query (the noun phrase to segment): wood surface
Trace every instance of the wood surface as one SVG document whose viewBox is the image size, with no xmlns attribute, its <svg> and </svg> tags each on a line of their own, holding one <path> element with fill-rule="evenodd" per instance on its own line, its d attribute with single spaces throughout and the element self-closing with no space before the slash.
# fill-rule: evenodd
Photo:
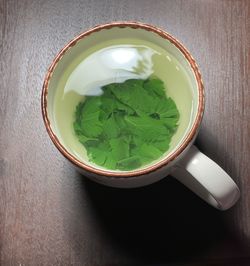
<svg viewBox="0 0 250 266">
<path fill-rule="evenodd" d="M 88 265 L 92 266 L 107 265 L 193 265 L 197 266 L 216 265 L 244 266 L 250 264 L 250 75 L 250 0 L 204 0 L 142 1 L 116 0 L 62 1 L 0 0 L 0 265 L 6 266 L 11 265 Z M 241 198 L 235 207 L 225 212 L 218 211 L 209 206 L 183 186 L 171 178 L 167 178 L 153 185 L 143 188 L 127 190 L 109 188 L 93 183 L 77 173 L 66 159 L 61 156 L 48 137 L 42 119 L 40 107 L 40 99 L 42 84 L 47 67 L 58 52 L 68 41 L 81 32 L 97 24 L 116 20 L 138 20 L 159 26 L 175 36 L 190 50 L 200 67 L 204 79 L 206 94 L 206 110 L 201 130 L 197 140 L 198 147 L 226 170 L 238 184 L 241 190 Z"/>
</svg>

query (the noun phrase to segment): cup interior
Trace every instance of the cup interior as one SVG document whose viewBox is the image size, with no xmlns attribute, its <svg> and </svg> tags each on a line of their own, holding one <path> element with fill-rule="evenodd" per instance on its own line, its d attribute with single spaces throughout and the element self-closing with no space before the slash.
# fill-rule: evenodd
<svg viewBox="0 0 250 266">
<path fill-rule="evenodd" d="M 74 113 L 76 105 L 81 99 L 81 89 L 85 94 L 92 90 L 88 86 L 96 77 L 102 85 L 113 82 L 117 79 L 117 76 L 113 76 L 109 74 L 108 78 L 102 79 L 102 74 L 107 72 L 106 65 L 101 62 L 94 62 L 89 59 L 92 54 L 104 47 L 115 45 L 127 45 L 132 42 L 136 45 L 143 46 L 149 44 L 153 48 L 167 52 L 166 59 L 166 64 L 174 66 L 167 68 L 163 65 L 158 65 L 158 77 L 166 83 L 167 91 L 167 95 L 171 97 L 175 102 L 180 114 L 179 126 L 171 141 L 170 148 L 158 160 L 133 171 L 127 172 L 133 172 L 150 169 L 155 166 L 164 164 L 172 156 L 183 149 L 193 137 L 199 125 L 203 108 L 203 92 L 198 70 L 196 65 L 188 52 L 181 44 L 168 34 L 155 27 L 129 24 L 113 24 L 95 28 L 79 36 L 68 44 L 58 55 L 53 62 L 46 77 L 43 90 L 43 100 L 45 123 L 52 139 L 61 152 L 70 159 L 77 162 L 82 167 L 88 166 L 93 169 L 100 170 L 105 172 L 106 170 L 88 160 L 86 151 L 75 135 L 73 128 Z M 71 85 L 77 93 L 68 97 L 66 92 Z M 79 79 L 85 80 L 82 87 L 78 89 Z M 81 72 L 77 70 L 82 63 Z M 110 172 L 122 172 L 113 170 Z M 72 94 L 69 89 L 68 95 Z M 58 112 L 62 115 L 57 116 Z M 84 67 L 82 62 L 85 62 Z"/>
</svg>

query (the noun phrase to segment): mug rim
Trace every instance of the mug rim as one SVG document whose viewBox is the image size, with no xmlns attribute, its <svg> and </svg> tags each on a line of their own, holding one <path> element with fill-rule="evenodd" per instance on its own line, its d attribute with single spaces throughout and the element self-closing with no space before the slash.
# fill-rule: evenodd
<svg viewBox="0 0 250 266">
<path fill-rule="evenodd" d="M 178 157 L 188 146 L 192 141 L 198 131 L 204 112 L 204 87 L 200 72 L 196 62 L 190 53 L 183 44 L 167 32 L 155 26 L 137 21 L 117 21 L 98 25 L 78 35 L 69 42 L 61 49 L 52 62 L 46 73 L 42 88 L 41 103 L 42 114 L 46 129 L 53 143 L 62 154 L 65 157 L 76 166 L 88 172 L 101 176 L 121 178 L 126 178 L 139 176 L 151 173 L 152 172 L 167 165 Z M 93 33 L 106 29 L 110 29 L 114 27 L 122 28 L 129 27 L 135 29 L 141 29 L 155 33 L 162 38 L 171 42 L 185 57 L 193 71 L 197 83 L 198 93 L 198 108 L 193 125 L 180 145 L 175 151 L 169 154 L 161 161 L 142 169 L 127 171 L 114 171 L 96 168 L 81 161 L 69 152 L 60 141 L 52 129 L 47 110 L 48 104 L 48 96 L 49 82 L 58 63 L 69 49 L 76 45 L 76 43 Z"/>
</svg>

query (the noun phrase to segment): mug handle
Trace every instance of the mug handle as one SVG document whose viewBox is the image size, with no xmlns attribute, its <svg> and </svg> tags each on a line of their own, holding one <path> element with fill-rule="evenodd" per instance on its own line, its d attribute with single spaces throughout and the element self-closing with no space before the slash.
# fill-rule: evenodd
<svg viewBox="0 0 250 266">
<path fill-rule="evenodd" d="M 216 208 L 220 210 L 226 210 L 233 206 L 236 203 L 240 196 L 240 192 L 238 187 L 228 174 L 218 165 L 216 163 L 201 152 L 193 145 L 189 150 L 185 156 L 176 166 L 171 174 L 174 177 L 183 184 L 208 203 Z"/>
</svg>

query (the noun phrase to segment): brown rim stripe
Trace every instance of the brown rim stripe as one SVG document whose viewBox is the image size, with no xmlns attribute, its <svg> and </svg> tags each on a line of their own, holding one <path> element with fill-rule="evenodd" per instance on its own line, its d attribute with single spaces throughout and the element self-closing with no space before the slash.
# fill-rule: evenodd
<svg viewBox="0 0 250 266">
<path fill-rule="evenodd" d="M 121 21 L 117 22 L 113 22 L 106 24 L 99 25 L 79 35 L 67 44 L 58 54 L 52 62 L 48 70 L 43 84 L 41 102 L 42 113 L 44 122 L 48 133 L 51 139 L 60 152 L 75 165 L 89 172 L 104 176 L 119 178 L 125 178 L 143 175 L 149 173 L 166 165 L 178 157 L 181 153 L 189 144 L 191 142 L 197 131 L 201 122 L 204 110 L 204 88 L 200 72 L 194 59 L 186 48 L 176 39 L 166 32 L 156 27 L 151 25 L 133 21 Z M 190 131 L 178 149 L 163 160 L 155 164 L 144 169 L 125 172 L 114 172 L 107 170 L 97 169 L 82 162 L 69 153 L 60 142 L 53 131 L 50 124 L 47 111 L 47 104 L 48 88 L 49 82 L 55 68 L 65 53 L 79 41 L 91 34 L 105 29 L 109 29 L 114 27 L 118 27 L 122 28 L 129 27 L 135 29 L 143 29 L 155 33 L 174 44 L 183 54 L 190 64 L 194 72 L 198 86 L 199 96 L 198 101 L 198 111 L 193 125 Z"/>
</svg>

